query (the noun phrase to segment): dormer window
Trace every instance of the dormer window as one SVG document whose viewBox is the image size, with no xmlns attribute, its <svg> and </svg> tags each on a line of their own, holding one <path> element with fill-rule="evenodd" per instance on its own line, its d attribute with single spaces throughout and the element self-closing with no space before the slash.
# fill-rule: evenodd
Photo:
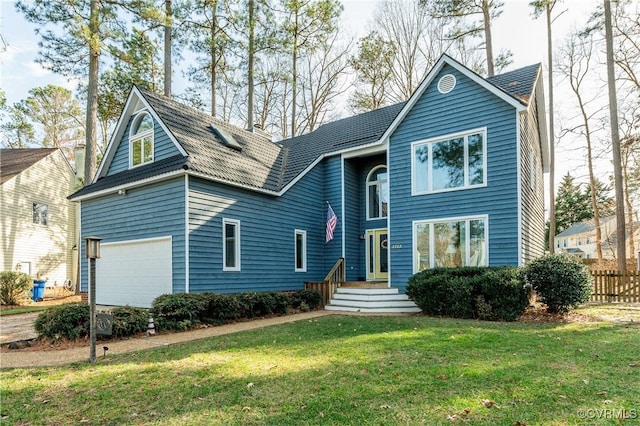
<svg viewBox="0 0 640 426">
<path fill-rule="evenodd" d="M 131 127 L 129 139 L 130 156 L 130 168 L 136 167 L 153 161 L 154 141 L 154 126 L 153 121 L 149 113 L 145 112 L 142 112 L 136 116 Z"/>
</svg>

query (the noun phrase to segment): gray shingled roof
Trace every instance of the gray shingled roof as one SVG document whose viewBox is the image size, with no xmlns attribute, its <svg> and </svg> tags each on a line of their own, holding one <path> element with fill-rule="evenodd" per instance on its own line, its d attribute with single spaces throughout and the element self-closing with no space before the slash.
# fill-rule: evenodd
<svg viewBox="0 0 640 426">
<path fill-rule="evenodd" d="M 528 105 L 528 103 L 533 92 L 535 83 L 541 64 L 536 64 L 524 67 L 487 78 L 486 80 L 504 91 L 511 96 Z"/>
<path fill-rule="evenodd" d="M 2 184 L 14 177 L 34 164 L 58 149 L 56 148 L 27 148 L 23 149 L 0 149 L 0 184 Z"/>
<path fill-rule="evenodd" d="M 258 135 L 223 122 L 206 114 L 160 95 L 142 89 L 138 89 L 183 150 L 188 154 L 188 158 L 175 157 L 107 176 L 75 193 L 72 197 L 80 196 L 159 175 L 186 169 L 208 178 L 253 189 L 279 192 L 322 155 L 377 142 L 402 110 L 407 102 L 400 103 L 322 125 L 310 133 L 274 143 Z M 536 64 L 489 78 L 488 81 L 511 96 L 526 104 L 530 98 L 540 65 Z M 228 146 L 216 136 L 211 125 L 221 128 L 230 134 L 237 142 L 241 150 Z"/>
</svg>

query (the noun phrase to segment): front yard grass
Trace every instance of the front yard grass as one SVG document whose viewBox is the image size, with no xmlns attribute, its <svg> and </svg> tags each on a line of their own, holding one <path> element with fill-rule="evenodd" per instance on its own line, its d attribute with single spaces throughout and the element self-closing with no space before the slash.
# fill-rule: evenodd
<svg viewBox="0 0 640 426">
<path fill-rule="evenodd" d="M 427 424 L 522 425 L 637 424 L 640 413 L 640 327 L 636 324 L 553 324 L 495 323 L 416 316 L 404 317 L 329 316 L 140 352 L 100 358 L 96 365 L 78 364 L 61 367 L 6 370 L 0 373 L 2 424 L 59 425 L 65 424 L 132 425 L 270 424 L 274 425 L 329 424 Z"/>
</svg>

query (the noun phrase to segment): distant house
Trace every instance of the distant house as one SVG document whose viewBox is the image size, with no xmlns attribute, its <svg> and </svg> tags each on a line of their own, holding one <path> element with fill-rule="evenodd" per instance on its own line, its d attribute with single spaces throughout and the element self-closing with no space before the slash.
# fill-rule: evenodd
<svg viewBox="0 0 640 426">
<path fill-rule="evenodd" d="M 35 278 L 47 280 L 47 286 L 62 286 L 66 280 L 75 281 L 77 267 L 76 234 L 76 206 L 66 198 L 74 190 L 75 176 L 74 171 L 60 150 L 55 148 L 40 148 L 36 149 L 0 149 L 0 217 L 2 233 L 2 247 L 0 253 L 0 264 L 3 271 L 19 269 Z"/>
<path fill-rule="evenodd" d="M 555 236 L 556 248 L 561 252 L 566 253 L 578 258 L 585 259 L 597 259 L 596 231 L 595 222 L 591 219 L 573 225 Z M 604 259 L 616 259 L 617 247 L 617 223 L 616 216 L 610 216 L 600 219 L 601 227 L 602 251 Z M 640 222 L 634 222 L 634 247 L 632 252 L 627 253 L 627 257 L 631 258 L 637 255 L 640 250 Z M 627 243 L 627 251 L 630 250 L 630 236 L 628 228 L 626 237 Z"/>
<path fill-rule="evenodd" d="M 81 203 L 82 234 L 102 237 L 102 257 L 97 263 L 97 300 L 103 304 L 148 306 L 159 294 L 183 292 L 233 292 L 301 289 L 308 281 L 322 281 L 335 264 L 343 263 L 347 281 L 363 281 L 389 287 L 388 292 L 404 292 L 409 276 L 428 267 L 522 265 L 544 253 L 544 212 L 543 171 L 547 166 L 547 145 L 541 65 L 534 65 L 485 79 L 444 54 L 433 67 L 411 98 L 406 102 L 325 124 L 311 133 L 274 143 L 263 135 L 237 128 L 162 96 L 137 88 L 132 90 L 94 181 L 69 198 Z M 328 242 L 326 228 L 329 205 L 338 219 Z M 88 264 L 82 262 L 82 289 L 87 290 Z"/>
</svg>

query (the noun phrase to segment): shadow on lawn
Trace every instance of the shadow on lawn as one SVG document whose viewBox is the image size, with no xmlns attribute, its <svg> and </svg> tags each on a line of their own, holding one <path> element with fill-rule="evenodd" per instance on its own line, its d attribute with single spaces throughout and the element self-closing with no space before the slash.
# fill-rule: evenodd
<svg viewBox="0 0 640 426">
<path fill-rule="evenodd" d="M 639 370 L 633 367 L 640 349 L 640 329 L 637 325 L 587 324 L 548 324 L 499 323 L 420 317 L 377 317 L 330 316 L 235 334 L 108 358 L 95 365 L 15 371 L 27 385 L 17 391 L 3 392 L 6 413 L 24 404 L 39 404 L 37 418 L 54 420 L 64 412 L 64 422 L 123 423 L 203 424 L 208 423 L 243 424 L 430 424 L 449 423 L 448 415 L 488 424 L 534 423 L 563 420 L 579 424 L 578 408 L 603 406 L 605 400 L 615 401 L 616 408 L 632 408 L 640 398 L 640 392 L 633 377 Z M 52 373 L 56 376 L 44 387 L 39 379 Z M 34 419 L 27 413 L 12 422 Z M 492 401 L 496 407 L 486 408 L 482 400 Z"/>
</svg>

